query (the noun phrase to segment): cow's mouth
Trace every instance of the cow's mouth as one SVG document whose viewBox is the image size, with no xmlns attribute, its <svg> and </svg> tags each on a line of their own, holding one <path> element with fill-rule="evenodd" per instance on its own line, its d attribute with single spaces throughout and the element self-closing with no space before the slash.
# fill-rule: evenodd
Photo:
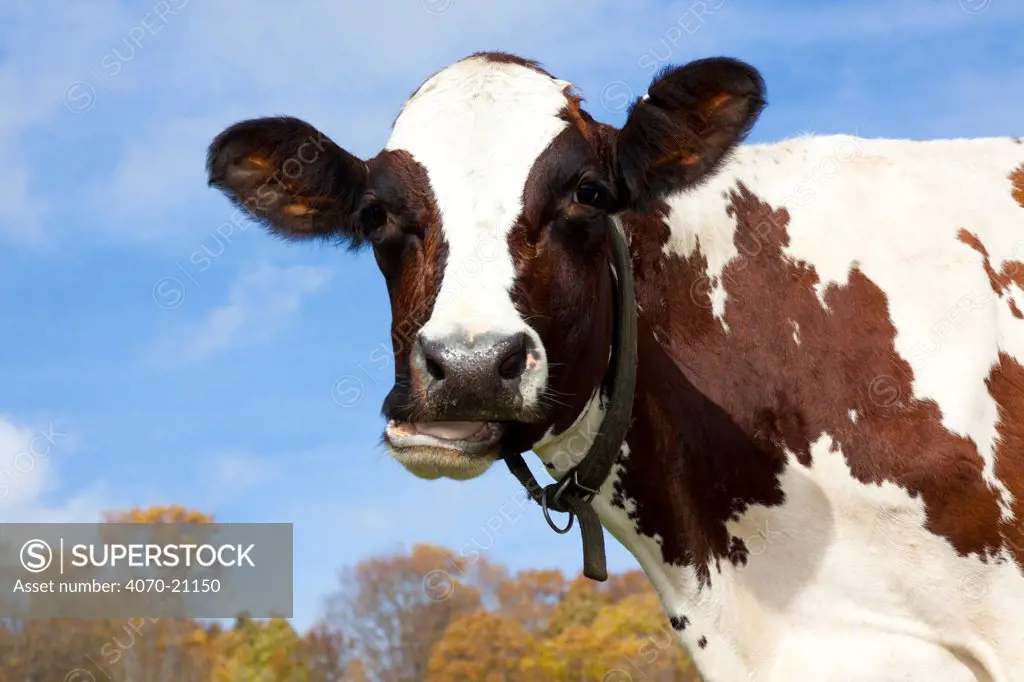
<svg viewBox="0 0 1024 682">
<path fill-rule="evenodd" d="M 476 421 L 405 422 L 391 419 L 385 431 L 385 440 L 391 454 L 406 468 L 419 477 L 431 479 L 442 477 L 463 480 L 481 475 L 498 458 L 500 442 L 503 430 L 502 425 L 496 422 Z"/>
</svg>

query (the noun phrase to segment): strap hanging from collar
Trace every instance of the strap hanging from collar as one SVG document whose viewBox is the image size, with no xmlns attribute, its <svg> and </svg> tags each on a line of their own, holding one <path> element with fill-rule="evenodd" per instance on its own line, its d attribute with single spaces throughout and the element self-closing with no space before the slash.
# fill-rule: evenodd
<svg viewBox="0 0 1024 682">
<path fill-rule="evenodd" d="M 607 571 L 603 531 L 596 513 L 590 503 L 610 473 L 629 428 L 636 383 L 637 353 L 637 315 L 633 275 L 627 241 L 617 220 L 612 223 L 611 244 L 614 287 L 613 298 L 613 315 L 614 333 L 611 356 L 602 391 L 607 398 L 605 414 L 590 448 L 581 461 L 556 482 L 544 487 L 537 482 L 520 452 L 505 452 L 504 458 L 510 470 L 524 486 L 533 500 L 542 506 L 545 518 L 551 528 L 561 534 L 567 533 L 578 517 L 582 538 L 584 576 L 596 581 L 607 580 Z M 557 527 L 550 517 L 549 510 L 569 513 L 569 520 L 564 527 Z"/>
</svg>

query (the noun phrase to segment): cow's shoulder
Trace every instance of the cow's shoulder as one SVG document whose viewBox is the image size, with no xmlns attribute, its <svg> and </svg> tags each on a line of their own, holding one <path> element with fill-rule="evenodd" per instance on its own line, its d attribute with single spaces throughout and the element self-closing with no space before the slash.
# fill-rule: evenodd
<svg viewBox="0 0 1024 682">
<path fill-rule="evenodd" d="M 740 147 L 719 173 L 699 187 L 669 198 L 659 216 L 633 220 L 630 230 L 647 229 L 647 238 L 633 241 L 640 259 L 639 296 L 652 327 L 692 381 L 755 437 L 784 447 L 804 466 L 812 466 L 815 447 L 841 453 L 854 478 L 865 484 L 892 483 L 924 503 L 924 526 L 963 556 L 1024 558 L 1024 461 L 1024 370 L 1024 292 L 1018 282 L 1016 250 L 1024 254 L 1024 208 L 1018 201 L 1015 173 L 1024 159 L 1024 147 L 1008 139 L 948 140 L 922 142 L 827 136 Z"/>
</svg>

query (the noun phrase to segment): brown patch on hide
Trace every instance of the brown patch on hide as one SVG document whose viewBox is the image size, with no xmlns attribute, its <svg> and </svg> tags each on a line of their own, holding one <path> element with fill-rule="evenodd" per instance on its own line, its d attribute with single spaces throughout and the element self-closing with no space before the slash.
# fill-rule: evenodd
<svg viewBox="0 0 1024 682">
<path fill-rule="evenodd" d="M 1009 179 L 1011 180 L 1012 188 L 1011 195 L 1018 204 L 1024 207 L 1024 163 L 1010 174 Z"/>
<path fill-rule="evenodd" d="M 777 478 L 785 466 L 785 449 L 793 453 L 803 465 L 812 465 L 811 446 L 817 442 L 842 453 L 854 477 L 865 483 L 893 482 L 924 501 L 928 530 L 949 540 L 959 553 L 990 556 L 1001 547 L 998 500 L 982 478 L 982 461 L 975 443 L 945 429 L 937 403 L 912 397 L 913 368 L 896 352 L 886 293 L 855 267 L 844 285 L 832 283 L 815 293 L 820 281 L 814 267 L 787 257 L 789 215 L 785 208 L 772 208 L 741 184 L 727 196 L 729 214 L 737 221 L 733 241 L 739 252 L 720 275 L 709 277 L 700 243 L 689 256 L 666 256 L 661 252 L 669 234 L 657 215 L 633 216 L 629 222 L 643 329 L 659 342 L 641 348 L 640 390 L 647 393 L 636 401 L 637 423 L 629 435 L 630 453 L 617 497 L 635 500 L 638 531 L 661 537 L 664 559 L 671 564 L 697 564 L 729 556 L 730 541 L 725 524 L 752 504 L 783 504 Z M 712 314 L 711 290 L 716 285 L 725 289 L 724 324 Z M 800 326 L 799 343 L 793 338 L 794 323 Z"/>
<path fill-rule="evenodd" d="M 958 233 L 958 239 L 981 255 L 983 259 L 983 267 L 988 277 L 991 288 L 1001 299 L 1007 302 L 1013 315 L 1019 319 L 1024 319 L 1014 300 L 1008 295 L 1010 285 L 1015 284 L 1019 287 L 1024 287 L 1024 263 L 1017 261 L 1004 261 L 999 272 L 996 272 L 991 263 L 989 253 L 978 237 L 965 229 L 961 229 Z"/>
<path fill-rule="evenodd" d="M 996 403 L 998 412 L 995 475 L 1007 487 L 1014 499 L 1012 509 L 1015 520 L 1001 524 L 1007 547 L 1014 556 L 1019 566 L 1024 567 L 1024 368 L 1016 359 L 1005 353 L 999 353 L 999 363 L 992 370 L 986 382 L 989 392 Z"/>
</svg>

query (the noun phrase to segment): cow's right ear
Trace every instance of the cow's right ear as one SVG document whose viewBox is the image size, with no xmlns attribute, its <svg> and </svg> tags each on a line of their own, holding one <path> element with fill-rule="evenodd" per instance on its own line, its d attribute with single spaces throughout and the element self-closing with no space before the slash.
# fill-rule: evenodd
<svg viewBox="0 0 1024 682">
<path fill-rule="evenodd" d="M 233 202 L 275 233 L 290 239 L 303 239 L 335 236 L 346 238 L 355 246 L 361 241 L 354 228 L 353 215 L 366 188 L 368 175 L 366 163 L 343 149 L 306 122 L 290 117 L 271 117 L 242 121 L 227 128 L 212 141 L 207 154 L 207 171 L 210 185 L 221 189 Z"/>
</svg>

